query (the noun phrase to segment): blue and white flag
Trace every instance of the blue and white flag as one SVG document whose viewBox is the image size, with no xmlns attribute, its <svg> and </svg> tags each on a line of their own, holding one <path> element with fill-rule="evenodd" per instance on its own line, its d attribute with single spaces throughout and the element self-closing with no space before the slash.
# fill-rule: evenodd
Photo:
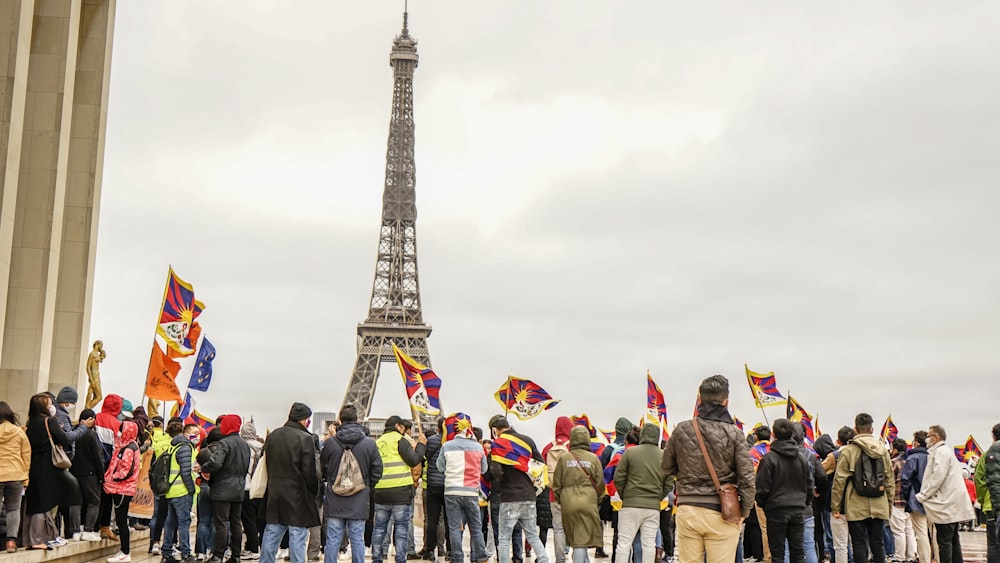
<svg viewBox="0 0 1000 563">
<path fill-rule="evenodd" d="M 211 382 L 212 374 L 212 364 L 216 355 L 216 351 L 213 345 L 206 338 L 203 339 L 200 351 L 188 385 L 188 390 L 207 391 Z"/>
<path fill-rule="evenodd" d="M 195 408 L 195 401 L 188 391 L 185 395 L 185 404 L 181 408 L 177 415 L 182 419 L 185 420 L 194 412 Z"/>
</svg>

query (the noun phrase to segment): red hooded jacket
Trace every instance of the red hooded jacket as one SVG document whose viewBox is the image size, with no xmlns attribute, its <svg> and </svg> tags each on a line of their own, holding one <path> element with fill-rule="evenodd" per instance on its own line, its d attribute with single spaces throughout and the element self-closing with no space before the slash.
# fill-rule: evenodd
<svg viewBox="0 0 1000 563">
<path fill-rule="evenodd" d="M 136 441 L 138 434 L 138 426 L 130 420 L 122 421 L 122 432 L 115 442 L 114 451 L 104 477 L 104 491 L 109 494 L 118 494 L 128 496 L 134 496 L 136 491 L 142 456 L 139 452 L 139 447 Z"/>
</svg>

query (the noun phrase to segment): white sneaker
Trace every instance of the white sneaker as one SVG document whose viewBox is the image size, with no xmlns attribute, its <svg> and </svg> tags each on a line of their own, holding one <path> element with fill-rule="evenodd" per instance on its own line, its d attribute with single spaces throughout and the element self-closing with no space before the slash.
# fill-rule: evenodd
<svg viewBox="0 0 1000 563">
<path fill-rule="evenodd" d="M 280 559 L 282 560 L 288 558 L 289 554 L 289 550 L 287 549 L 279 549 L 276 555 L 276 559 Z"/>
<path fill-rule="evenodd" d="M 83 532 L 81 535 L 81 541 L 89 541 L 93 542 L 102 540 L 98 532 Z"/>
<path fill-rule="evenodd" d="M 48 542 L 51 545 L 55 547 L 59 547 L 64 546 L 68 544 L 68 542 L 66 539 L 57 536 L 55 539 Z"/>
<path fill-rule="evenodd" d="M 161 547 L 159 542 L 154 542 L 150 550 L 150 553 L 154 555 L 160 555 L 161 553 Z"/>
<path fill-rule="evenodd" d="M 74 541 L 81 541 L 82 537 L 82 532 L 77 532 L 73 534 L 72 533 L 71 539 Z"/>
<path fill-rule="evenodd" d="M 130 554 L 126 554 L 119 552 L 105 560 L 109 563 L 130 563 L 132 559 L 131 558 Z"/>
</svg>

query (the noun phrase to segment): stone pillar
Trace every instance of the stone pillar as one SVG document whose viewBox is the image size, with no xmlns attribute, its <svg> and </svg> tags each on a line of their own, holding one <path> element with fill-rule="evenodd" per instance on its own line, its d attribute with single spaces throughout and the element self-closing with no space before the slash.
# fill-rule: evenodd
<svg viewBox="0 0 1000 563">
<path fill-rule="evenodd" d="M 2 221 L 0 225 L 0 274 L 6 283 L 6 315 L 2 324 L 3 341 L 0 350 L 0 388 L 15 411 L 25 416 L 29 395 L 47 389 L 54 391 L 67 384 L 76 386 L 81 396 L 86 393 L 84 367 L 89 337 L 90 312 L 103 156 L 115 0 L 13 0 L 13 9 L 0 11 L 0 34 L 16 28 L 17 40 L 0 44 L 0 59 L 26 63 L 7 66 L 7 83 L 13 86 L 0 101 L 12 109 L 9 122 L 5 120 L 0 157 L 6 155 Z M 20 139 L 15 139 L 15 111 L 19 95 L 25 99 L 16 125 L 21 131 Z M 4 276 L 3 257 L 9 252 L 8 274 Z M 27 77 L 22 86 L 17 83 L 22 74 Z"/>
</svg>

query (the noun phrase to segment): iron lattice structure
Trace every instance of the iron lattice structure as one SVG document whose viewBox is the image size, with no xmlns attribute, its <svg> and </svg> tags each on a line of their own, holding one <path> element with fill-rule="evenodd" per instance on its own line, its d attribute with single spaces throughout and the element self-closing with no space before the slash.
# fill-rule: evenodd
<svg viewBox="0 0 1000 563">
<path fill-rule="evenodd" d="M 426 340 L 433 329 L 423 321 L 420 299 L 416 247 L 415 162 L 414 153 L 413 76 L 418 63 L 417 42 L 408 32 L 407 15 L 404 11 L 402 31 L 394 39 L 389 59 L 394 78 L 391 114 L 387 147 L 382 217 L 372 295 L 367 319 L 357 326 L 358 347 L 356 360 L 343 404 L 355 404 L 360 418 L 367 419 L 371 409 L 381 362 L 396 362 L 391 346 L 393 342 L 410 357 L 426 366 L 431 366 Z M 422 423 L 427 424 L 431 419 L 422 416 Z"/>
</svg>

